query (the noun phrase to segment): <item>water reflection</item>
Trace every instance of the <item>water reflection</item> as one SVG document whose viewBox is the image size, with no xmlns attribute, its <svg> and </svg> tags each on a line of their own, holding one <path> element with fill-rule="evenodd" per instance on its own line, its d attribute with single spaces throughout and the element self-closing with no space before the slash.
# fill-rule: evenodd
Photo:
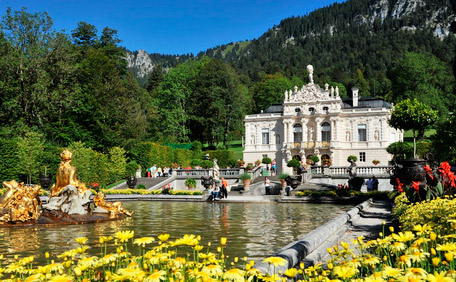
<svg viewBox="0 0 456 282">
<path fill-rule="evenodd" d="M 220 237 L 228 237 L 228 248 L 226 252 L 229 256 L 246 256 L 250 259 L 258 259 L 277 250 L 290 242 L 299 238 L 320 225 L 349 209 L 352 206 L 338 206 L 327 204 L 313 204 L 239 203 L 193 203 L 171 202 L 127 202 L 123 204 L 126 209 L 135 211 L 134 216 L 123 220 L 92 224 L 53 226 L 49 227 L 40 226 L 24 227 L 0 227 L 0 249 L 6 257 L 11 258 L 16 254 L 23 256 L 31 255 L 42 256 L 47 251 L 56 256 L 64 251 L 77 247 L 77 243 L 72 239 L 83 236 L 88 237 L 92 253 L 98 255 L 98 236 L 112 236 L 117 230 L 134 230 L 136 238 L 147 236 L 157 236 L 164 233 L 171 233 L 171 239 L 175 239 L 190 233 L 201 235 L 204 243 L 211 242 L 218 244 Z"/>
</svg>

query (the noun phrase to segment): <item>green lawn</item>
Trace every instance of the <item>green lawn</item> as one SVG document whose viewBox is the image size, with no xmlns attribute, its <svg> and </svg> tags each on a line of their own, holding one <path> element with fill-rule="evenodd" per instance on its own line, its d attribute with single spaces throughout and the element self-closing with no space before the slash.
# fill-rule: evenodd
<svg viewBox="0 0 456 282">
<path fill-rule="evenodd" d="M 425 131 L 425 137 L 429 137 L 435 134 L 436 132 L 436 130 L 434 129 L 430 129 Z M 412 130 L 409 130 L 404 132 L 404 138 L 413 138 L 413 134 Z"/>
<path fill-rule="evenodd" d="M 228 149 L 233 152 L 233 155 L 234 159 L 238 160 L 239 159 L 243 159 L 243 152 L 244 148 L 242 146 L 242 141 L 240 140 L 236 140 L 238 141 L 232 141 L 228 142 Z"/>
</svg>

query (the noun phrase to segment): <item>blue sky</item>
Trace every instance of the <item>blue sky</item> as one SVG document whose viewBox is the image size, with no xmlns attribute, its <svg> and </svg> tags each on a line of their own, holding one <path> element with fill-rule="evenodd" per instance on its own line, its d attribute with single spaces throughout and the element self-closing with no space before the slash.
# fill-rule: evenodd
<svg viewBox="0 0 456 282">
<path fill-rule="evenodd" d="M 272 1 L 268 0 L 260 1 L 241 1 L 209 0 L 187 1 L 182 0 L 168 1 L 143 0 L 129 1 L 114 0 L 110 1 L 92 0 L 0 0 L 0 14 L 4 16 L 7 6 L 17 11 L 26 6 L 29 12 L 47 12 L 53 18 L 55 30 L 64 30 L 69 34 L 77 25 L 78 21 L 85 21 L 95 25 L 100 32 L 105 26 L 118 30 L 119 38 L 124 42 L 120 44 L 130 50 L 144 49 L 150 53 L 174 54 L 191 53 L 195 54 L 208 48 L 227 43 L 256 38 L 260 36 L 275 24 L 279 24 L 282 19 L 292 16 L 302 15 L 335 2 L 337 0 L 308 0 Z"/>
</svg>

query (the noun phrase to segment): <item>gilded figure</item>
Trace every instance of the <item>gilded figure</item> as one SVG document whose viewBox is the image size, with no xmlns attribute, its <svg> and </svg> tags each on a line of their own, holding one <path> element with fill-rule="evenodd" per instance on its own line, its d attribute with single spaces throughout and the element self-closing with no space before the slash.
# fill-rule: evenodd
<svg viewBox="0 0 456 282">
<path fill-rule="evenodd" d="M 99 207 L 109 212 L 111 218 L 115 217 L 116 214 L 120 214 L 122 213 L 130 217 L 132 216 L 133 212 L 130 212 L 124 208 L 123 209 L 122 203 L 118 201 L 116 202 L 107 202 L 105 201 L 106 195 L 101 191 L 96 194 L 93 200 L 96 207 Z"/>
<path fill-rule="evenodd" d="M 19 183 L 15 180 L 3 181 L 3 186 L 7 188 L 6 192 L 0 198 L 0 208 L 2 212 L 0 216 L 0 222 L 17 222 L 19 221 L 24 222 L 30 220 L 36 220 L 40 215 L 40 207 L 41 203 L 39 196 L 41 188 L 39 185 L 25 186 L 23 182 Z"/>
<path fill-rule="evenodd" d="M 57 170 L 56 175 L 56 183 L 52 186 L 50 190 L 51 194 L 51 197 L 55 197 L 60 195 L 64 187 L 71 185 L 77 187 L 78 193 L 82 195 L 86 192 L 87 188 L 86 188 L 85 184 L 78 181 L 76 171 L 76 167 L 71 165 L 72 156 L 72 152 L 68 150 L 64 150 L 61 154 L 61 162 Z"/>
</svg>

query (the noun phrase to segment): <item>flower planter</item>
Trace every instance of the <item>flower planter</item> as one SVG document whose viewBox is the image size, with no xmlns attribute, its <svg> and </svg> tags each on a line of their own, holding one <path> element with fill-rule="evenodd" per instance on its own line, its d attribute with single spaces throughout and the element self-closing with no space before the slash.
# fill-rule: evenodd
<svg viewBox="0 0 456 282">
<path fill-rule="evenodd" d="M 243 180 L 244 190 L 244 191 L 248 191 L 251 189 L 249 188 L 251 180 L 249 179 L 245 180 Z"/>
<path fill-rule="evenodd" d="M 130 188 L 135 188 L 135 187 L 137 183 L 137 178 L 135 177 L 129 177 L 131 178 L 127 178 L 127 186 Z"/>
</svg>

